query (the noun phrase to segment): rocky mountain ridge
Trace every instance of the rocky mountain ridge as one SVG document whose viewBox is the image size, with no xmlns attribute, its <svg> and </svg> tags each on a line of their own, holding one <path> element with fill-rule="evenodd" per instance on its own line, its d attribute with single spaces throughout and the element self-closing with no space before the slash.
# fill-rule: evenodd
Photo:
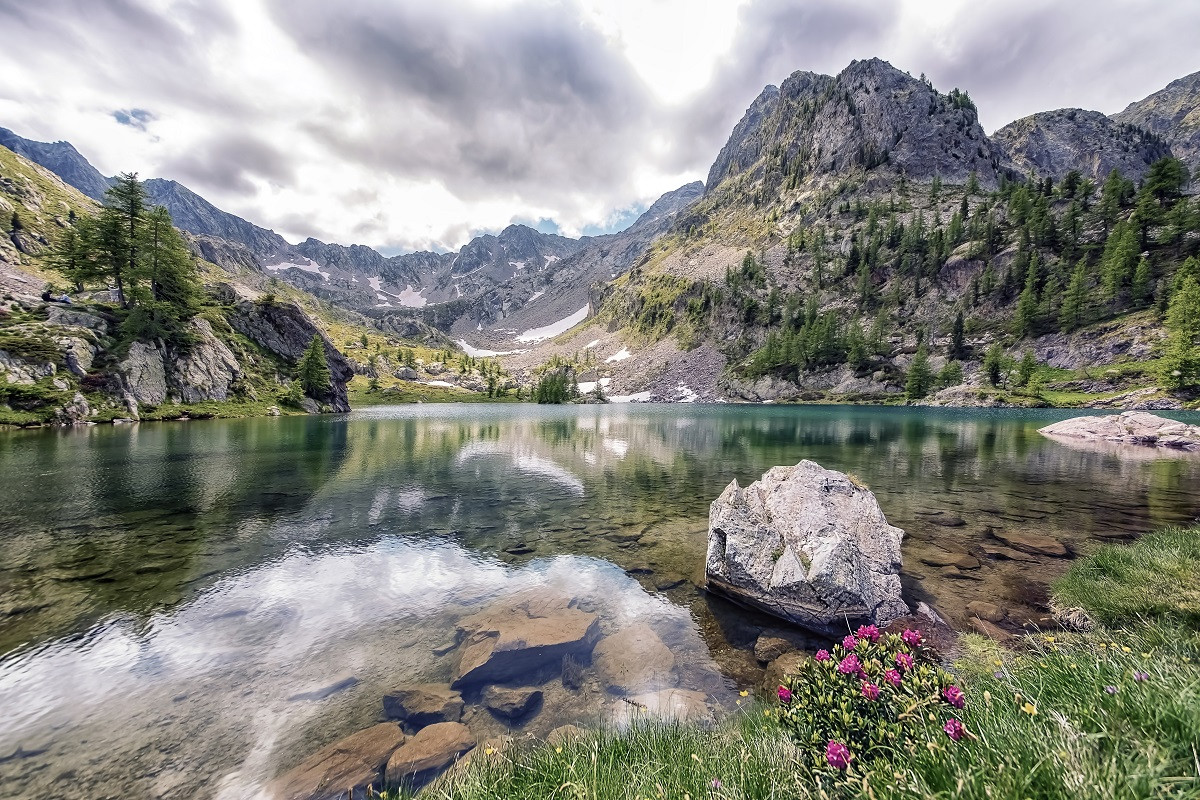
<svg viewBox="0 0 1200 800">
<path fill-rule="evenodd" d="M 1113 115 L 1113 119 L 1122 123 L 1134 125 L 1160 137 L 1170 146 L 1174 155 L 1187 163 L 1194 177 L 1200 170 L 1200 83 L 1200 71 L 1172 81 L 1162 89 L 1141 100 L 1131 103 L 1125 110 Z"/>
</svg>

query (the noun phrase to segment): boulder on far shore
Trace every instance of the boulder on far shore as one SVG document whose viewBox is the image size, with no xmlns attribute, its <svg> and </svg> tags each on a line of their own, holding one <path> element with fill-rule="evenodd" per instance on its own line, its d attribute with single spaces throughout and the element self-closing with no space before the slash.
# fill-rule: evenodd
<svg viewBox="0 0 1200 800">
<path fill-rule="evenodd" d="M 806 628 L 830 635 L 838 635 L 863 622 L 882 624 L 911 612 L 900 596 L 900 545 L 904 531 L 888 524 L 873 494 L 845 475 L 806 460 L 792 467 L 775 466 L 745 489 L 734 480 L 711 505 L 706 571 L 707 588 Z"/>
<path fill-rule="evenodd" d="M 1107 442 L 1184 450 L 1200 450 L 1200 426 L 1189 425 L 1142 411 L 1129 411 L 1116 415 L 1075 417 L 1041 428 L 1038 432 L 1050 438 L 1062 440 L 1076 440 L 1086 442 Z"/>
</svg>

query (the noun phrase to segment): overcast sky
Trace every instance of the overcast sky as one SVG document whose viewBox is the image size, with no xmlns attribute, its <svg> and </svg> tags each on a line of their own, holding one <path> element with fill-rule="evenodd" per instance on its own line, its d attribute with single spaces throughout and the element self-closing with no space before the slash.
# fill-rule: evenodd
<svg viewBox="0 0 1200 800">
<path fill-rule="evenodd" d="M 1200 0 L 944 0 L 708 0 L 31 0 L 0 0 L 0 124 L 30 139 L 70 141 L 106 175 L 126 171 L 178 180 L 221 207 L 297 241 L 311 235 L 331 242 L 368 244 L 389 251 L 457 248 L 475 234 L 519 221 L 576 235 L 620 225 L 663 192 L 703 177 L 733 125 L 761 89 L 798 69 L 834 74 L 854 59 L 879 56 L 916 76 L 924 71 L 942 92 L 957 86 L 971 92 L 987 131 L 1039 110 L 1076 106 L 1112 113 L 1200 67 Z"/>
</svg>

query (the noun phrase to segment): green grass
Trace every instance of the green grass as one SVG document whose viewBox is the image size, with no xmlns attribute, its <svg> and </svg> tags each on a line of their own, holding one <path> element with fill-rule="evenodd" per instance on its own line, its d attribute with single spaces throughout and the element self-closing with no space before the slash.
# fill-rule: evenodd
<svg viewBox="0 0 1200 800">
<path fill-rule="evenodd" d="M 420 402 L 427 403 L 487 403 L 518 402 L 513 392 L 504 397 L 489 398 L 484 392 L 474 392 L 464 389 L 435 386 L 413 381 L 398 381 L 374 391 L 369 389 L 367 379 L 357 375 L 348 386 L 349 401 L 352 408 L 368 406 L 403 404 Z"/>
<path fill-rule="evenodd" d="M 1055 586 L 1055 596 L 1061 603 L 1086 609 L 1093 618 L 1107 626 L 1142 617 L 1172 619 L 1193 629 L 1200 628 L 1200 529 L 1169 527 L 1143 536 L 1132 546 L 1107 545 L 1085 560 L 1077 562 Z"/>
<path fill-rule="evenodd" d="M 716 726 L 647 722 L 625 731 L 599 730 L 556 747 L 525 745 L 494 754 L 477 753 L 470 764 L 444 776 L 422 792 L 422 797 L 482 800 L 523 797 L 633 800 L 637 798 L 874 798 L 966 798 L 984 800 L 1043 798 L 1062 800 L 1200 797 L 1200 638 L 1195 615 L 1200 575 L 1200 531 L 1171 528 L 1146 536 L 1129 547 L 1108 547 L 1078 563 L 1056 588 L 1057 602 L 1078 604 L 1105 625 L 1089 633 L 1028 637 L 1023 647 L 1011 652 L 977 636 L 964 637 L 965 653 L 954 667 L 968 698 L 960 717 L 972 736 L 956 743 L 923 721 L 912 746 L 898 748 L 890 759 L 855 765 L 845 774 L 812 767 L 813 757 L 796 748 L 777 723 L 772 704 L 748 703 L 739 713 Z"/>
</svg>

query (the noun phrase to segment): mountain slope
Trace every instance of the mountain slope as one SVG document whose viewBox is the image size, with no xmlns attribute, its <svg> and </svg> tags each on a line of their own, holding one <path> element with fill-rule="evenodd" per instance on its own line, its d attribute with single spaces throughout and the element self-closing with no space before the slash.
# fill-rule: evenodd
<svg viewBox="0 0 1200 800">
<path fill-rule="evenodd" d="M 266 260 L 288 251 L 290 246 L 283 237 L 272 231 L 264 229 L 230 213 L 221 210 L 183 185 L 171 180 L 152 178 L 143 182 L 149 204 L 165 207 L 169 212 L 176 227 L 195 235 L 215 237 L 243 246 L 251 255 L 260 260 Z"/>
<path fill-rule="evenodd" d="M 1103 181 L 1113 169 L 1136 181 L 1142 179 L 1153 162 L 1171 154 L 1170 149 L 1161 138 L 1131 124 L 1118 122 L 1098 112 L 1079 109 L 1061 109 L 1034 114 L 1013 122 L 997 130 L 991 137 L 1016 169 L 1023 174 L 1031 173 L 1060 179 L 1073 170 L 1094 181 Z"/>
<path fill-rule="evenodd" d="M 1173 81 L 1161 90 L 1143 99 L 1130 104 L 1126 109 L 1112 116 L 1118 122 L 1135 125 L 1160 137 L 1170 145 L 1175 156 L 1184 161 L 1194 175 L 1200 170 L 1200 71 Z"/>
<path fill-rule="evenodd" d="M 94 200 L 102 201 L 105 193 L 110 186 L 110 181 L 91 165 L 70 143 L 63 141 L 50 143 L 38 142 L 26 139 L 5 128 L 0 128 L 0 145 L 29 160 L 44 167 L 57 175 L 67 183 Z"/>
</svg>

